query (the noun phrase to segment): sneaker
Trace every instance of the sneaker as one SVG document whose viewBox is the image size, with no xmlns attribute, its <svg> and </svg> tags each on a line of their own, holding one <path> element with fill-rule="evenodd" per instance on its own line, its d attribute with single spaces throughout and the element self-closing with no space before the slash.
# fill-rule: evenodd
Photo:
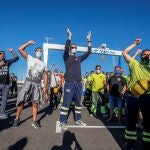
<svg viewBox="0 0 150 150">
<path fill-rule="evenodd" d="M 81 120 L 79 120 L 75 122 L 77 123 L 76 124 L 81 126 L 85 126 L 88 125 Z"/>
<path fill-rule="evenodd" d="M 94 117 L 93 114 L 90 114 L 90 117 Z"/>
<path fill-rule="evenodd" d="M 20 120 L 21 119 L 15 119 L 14 122 L 13 127 L 16 128 L 19 126 Z"/>
<path fill-rule="evenodd" d="M 33 123 L 32 121 L 32 126 L 36 129 L 38 129 L 42 126 L 36 121 L 34 121 Z"/>
<path fill-rule="evenodd" d="M 9 116 L 5 113 L 0 113 L 0 119 L 7 119 L 8 117 Z"/>
<path fill-rule="evenodd" d="M 64 131 L 68 130 L 68 125 L 66 123 L 62 122 L 63 123 L 60 123 L 61 130 Z"/>
<path fill-rule="evenodd" d="M 61 104 L 59 104 L 58 107 L 59 111 L 61 108 Z"/>
</svg>

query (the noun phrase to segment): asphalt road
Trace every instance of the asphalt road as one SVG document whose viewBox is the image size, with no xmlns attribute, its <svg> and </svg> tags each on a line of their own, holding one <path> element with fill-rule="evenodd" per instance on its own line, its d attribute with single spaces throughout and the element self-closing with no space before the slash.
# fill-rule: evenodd
<svg viewBox="0 0 150 150">
<path fill-rule="evenodd" d="M 9 114 L 9 118 L 5 120 L 0 120 L 0 150 L 63 150 L 61 149 L 68 150 L 74 149 L 79 150 L 120 150 L 125 141 L 124 140 L 124 129 L 119 127 L 115 128 L 103 128 L 107 126 L 111 127 L 117 124 L 108 124 L 104 120 L 100 118 L 90 117 L 86 108 L 82 108 L 82 119 L 88 124 L 88 128 L 74 128 L 75 123 L 73 117 L 73 113 L 70 113 L 69 117 L 68 122 L 71 127 L 67 132 L 56 133 L 56 122 L 59 118 L 59 109 L 55 110 L 52 112 L 47 103 L 43 107 L 39 107 L 39 111 L 38 118 L 40 123 L 42 127 L 38 130 L 33 128 L 31 125 L 32 121 L 31 111 L 32 113 L 31 104 L 26 104 L 21 116 L 21 122 L 18 128 L 12 128 L 13 121 L 15 117 L 16 107 L 16 98 L 12 98 L 8 100 L 7 109 L 7 114 Z M 136 150 L 141 150 L 140 146 L 137 146 Z"/>
</svg>

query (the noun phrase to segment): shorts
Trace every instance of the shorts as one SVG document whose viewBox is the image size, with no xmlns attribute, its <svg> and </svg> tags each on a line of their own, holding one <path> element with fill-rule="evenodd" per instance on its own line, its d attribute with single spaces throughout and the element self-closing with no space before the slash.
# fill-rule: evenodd
<svg viewBox="0 0 150 150">
<path fill-rule="evenodd" d="M 109 98 L 110 108 L 115 108 L 116 107 L 120 109 L 122 109 L 122 97 L 120 96 L 112 96 L 110 93 Z"/>
<path fill-rule="evenodd" d="M 35 84 L 30 81 L 26 80 L 25 80 L 24 84 L 19 93 L 17 99 L 17 104 L 16 104 L 18 107 L 19 103 L 24 102 L 31 101 L 35 103 L 39 103 L 42 102 L 42 92 L 41 87 L 34 85 Z"/>
</svg>

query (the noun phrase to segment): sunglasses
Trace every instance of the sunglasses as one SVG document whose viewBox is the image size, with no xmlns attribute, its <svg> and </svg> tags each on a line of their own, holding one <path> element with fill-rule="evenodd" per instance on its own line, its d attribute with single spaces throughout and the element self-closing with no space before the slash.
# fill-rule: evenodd
<svg viewBox="0 0 150 150">
<path fill-rule="evenodd" d="M 77 49 L 77 47 L 75 46 L 71 46 L 71 49 L 75 49 L 73 48 Z"/>
</svg>

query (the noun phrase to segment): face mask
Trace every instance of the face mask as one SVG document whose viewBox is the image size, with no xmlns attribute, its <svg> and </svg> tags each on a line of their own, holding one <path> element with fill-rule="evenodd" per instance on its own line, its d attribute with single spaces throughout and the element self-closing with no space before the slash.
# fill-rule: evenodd
<svg viewBox="0 0 150 150">
<path fill-rule="evenodd" d="M 38 52 L 40 51 L 36 52 L 36 56 L 37 58 L 41 58 L 42 56 L 42 52 Z"/>
<path fill-rule="evenodd" d="M 120 75 L 122 73 L 120 72 L 122 71 L 118 70 L 113 71 L 115 72 L 115 75 Z"/>
<path fill-rule="evenodd" d="M 77 51 L 77 49 L 73 48 L 72 50 L 71 48 L 71 51 L 74 55 Z"/>
<path fill-rule="evenodd" d="M 141 60 L 142 64 L 147 65 L 149 65 L 150 62 L 149 57 L 150 56 L 148 56 L 141 58 Z"/>
<path fill-rule="evenodd" d="M 96 73 L 100 73 L 102 71 L 100 70 L 96 70 Z"/>
</svg>

